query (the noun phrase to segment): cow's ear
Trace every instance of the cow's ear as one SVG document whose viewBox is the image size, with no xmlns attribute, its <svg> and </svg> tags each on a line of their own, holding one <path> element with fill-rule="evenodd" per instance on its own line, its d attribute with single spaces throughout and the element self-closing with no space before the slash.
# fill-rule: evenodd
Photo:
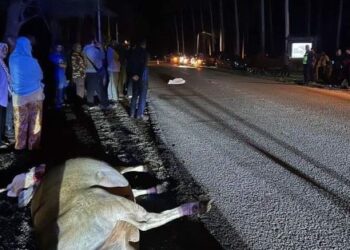
<svg viewBox="0 0 350 250">
<path fill-rule="evenodd" d="M 119 173 L 116 171 L 99 171 L 96 173 L 96 177 L 97 185 L 105 187 L 125 187 L 129 186 L 129 184 L 127 180 Z"/>
</svg>

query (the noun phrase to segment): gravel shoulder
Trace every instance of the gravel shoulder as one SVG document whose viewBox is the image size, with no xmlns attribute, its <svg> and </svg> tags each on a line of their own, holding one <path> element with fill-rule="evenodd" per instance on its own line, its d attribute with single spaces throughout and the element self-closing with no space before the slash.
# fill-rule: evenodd
<svg viewBox="0 0 350 250">
<path fill-rule="evenodd" d="M 51 166 L 70 158 L 83 156 L 95 158 L 108 162 L 113 165 L 126 165 L 145 164 L 151 169 L 151 174 L 129 174 L 127 177 L 133 187 L 147 188 L 166 181 L 170 183 L 169 192 L 158 196 L 144 196 L 137 201 L 149 211 L 156 212 L 175 207 L 183 202 L 206 198 L 205 192 L 188 176 L 180 174 L 175 170 L 178 165 L 171 152 L 162 142 L 154 115 L 150 112 L 151 119 L 147 121 L 138 121 L 130 119 L 127 114 L 127 105 L 124 101 L 115 108 L 106 112 L 99 110 L 90 110 L 73 106 L 65 108 L 63 112 L 46 111 L 43 138 L 43 150 L 34 154 L 26 152 L 19 154 L 14 154 L 11 150 L 0 152 L 0 187 L 5 187 L 16 174 L 24 172 L 36 164 L 44 162 Z M 168 224 L 160 228 L 141 233 L 141 249 L 222 249 L 219 243 L 212 237 L 199 218 L 184 218 Z M 3 194 L 0 198 L 0 249 L 36 249 L 35 240 L 32 227 L 29 208 L 21 209 L 17 208 L 16 200 L 10 199 Z"/>
</svg>

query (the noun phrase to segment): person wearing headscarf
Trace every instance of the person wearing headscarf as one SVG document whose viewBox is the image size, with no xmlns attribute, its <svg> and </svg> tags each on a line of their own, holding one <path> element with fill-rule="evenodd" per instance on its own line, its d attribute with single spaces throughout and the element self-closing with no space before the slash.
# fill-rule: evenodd
<svg viewBox="0 0 350 250">
<path fill-rule="evenodd" d="M 54 51 L 50 54 L 49 58 L 52 63 L 53 63 L 54 67 L 54 73 L 56 85 L 56 107 L 57 109 L 61 109 L 64 104 L 64 101 L 65 91 L 68 85 L 67 82 L 66 74 L 67 62 L 63 52 L 64 49 L 62 45 L 58 44 L 54 47 Z"/>
<path fill-rule="evenodd" d="M 7 148 L 8 145 L 4 142 L 4 138 L 6 119 L 6 108 L 8 104 L 9 86 L 10 81 L 11 83 L 11 79 L 8 68 L 5 63 L 4 60 L 7 56 L 8 52 L 8 48 L 7 44 L 3 43 L 0 43 L 0 148 L 2 149 Z"/>
<path fill-rule="evenodd" d="M 72 80 L 75 85 L 76 89 L 76 96 L 80 98 L 80 101 L 82 101 L 85 95 L 85 84 L 86 72 L 85 72 L 87 65 L 86 59 L 82 53 L 82 46 L 78 43 L 77 43 L 73 45 L 73 51 L 71 55 L 72 76 Z"/>
<path fill-rule="evenodd" d="M 43 74 L 42 70 L 37 60 L 32 55 L 32 46 L 30 40 L 25 37 L 18 37 L 15 48 L 13 52 L 10 56 L 9 64 L 12 81 L 12 95 L 14 110 L 15 142 L 15 150 L 22 150 L 26 149 L 33 150 L 38 149 L 40 145 L 42 126 L 42 113 L 44 96 L 43 91 L 43 83 L 42 85 Z"/>
</svg>

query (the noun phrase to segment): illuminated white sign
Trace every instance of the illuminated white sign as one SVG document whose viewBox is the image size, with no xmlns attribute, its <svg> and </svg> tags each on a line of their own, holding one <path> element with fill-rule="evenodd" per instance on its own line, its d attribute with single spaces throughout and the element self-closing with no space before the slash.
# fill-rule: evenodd
<svg viewBox="0 0 350 250">
<path fill-rule="evenodd" d="M 295 58 L 295 59 L 299 58 L 303 58 L 305 54 L 306 50 L 306 45 L 309 45 L 310 49 L 312 48 L 312 43 L 292 43 L 292 45 L 291 58 Z"/>
</svg>

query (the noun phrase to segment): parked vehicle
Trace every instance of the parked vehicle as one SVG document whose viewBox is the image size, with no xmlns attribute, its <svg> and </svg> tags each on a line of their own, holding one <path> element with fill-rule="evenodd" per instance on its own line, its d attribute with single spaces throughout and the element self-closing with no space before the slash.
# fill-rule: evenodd
<svg viewBox="0 0 350 250">
<path fill-rule="evenodd" d="M 245 71 L 247 69 L 248 65 L 248 63 L 244 60 L 242 59 L 238 56 L 234 56 L 226 54 L 219 54 L 216 61 L 216 64 L 218 68 L 230 69 L 237 70 L 241 70 Z"/>
</svg>

